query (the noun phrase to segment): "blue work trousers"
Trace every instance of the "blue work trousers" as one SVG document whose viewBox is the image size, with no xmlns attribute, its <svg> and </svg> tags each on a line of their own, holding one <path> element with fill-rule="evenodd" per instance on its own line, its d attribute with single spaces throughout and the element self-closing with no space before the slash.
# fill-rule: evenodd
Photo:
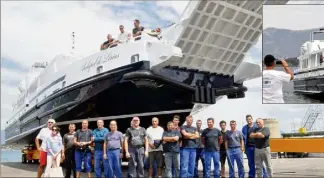
<svg viewBox="0 0 324 178">
<path fill-rule="evenodd" d="M 228 153 L 229 161 L 228 159 L 229 169 L 229 176 L 230 178 L 234 178 L 235 177 L 234 162 L 235 160 L 238 168 L 238 170 L 239 178 L 243 178 L 245 174 L 243 162 L 243 155 L 242 151 L 240 147 L 237 148 L 230 148 L 228 149 Z"/>
<path fill-rule="evenodd" d="M 204 162 L 205 162 L 204 160 L 205 156 L 204 152 L 204 148 L 197 148 L 196 151 L 196 159 L 195 166 L 194 177 L 198 178 L 199 176 L 198 169 L 199 163 L 199 159 L 201 160 L 203 168 L 203 172 L 205 172 L 205 167 Z"/>
<path fill-rule="evenodd" d="M 87 173 L 91 172 L 92 168 L 92 155 L 91 151 L 83 151 L 83 150 L 81 151 L 77 149 L 75 151 L 75 157 L 76 171 L 78 172 L 82 172 L 82 162 L 84 161 L 85 170 Z"/>
<path fill-rule="evenodd" d="M 184 178 L 193 177 L 194 175 L 195 164 L 196 154 L 196 148 L 183 148 L 181 152 L 180 164 L 181 166 L 180 177 Z"/>
<path fill-rule="evenodd" d="M 256 170 L 254 157 L 255 151 L 255 147 L 253 146 L 247 146 L 246 148 L 246 152 L 245 152 L 248 159 L 249 173 L 249 178 L 255 178 L 256 176 L 255 168 Z M 267 175 L 265 167 L 263 165 L 263 178 L 267 178 Z"/>
<path fill-rule="evenodd" d="M 211 159 L 213 159 L 214 169 L 214 178 L 219 178 L 220 176 L 219 164 L 220 162 L 220 155 L 218 151 L 210 152 L 206 152 L 206 151 L 204 152 L 205 158 L 204 165 L 205 169 L 204 174 L 204 178 L 210 178 L 211 166 Z"/>
<path fill-rule="evenodd" d="M 122 178 L 121 164 L 120 153 L 120 149 L 115 149 L 113 150 L 107 150 L 107 155 L 109 163 L 110 168 L 109 168 L 111 172 L 111 176 L 113 177 L 115 176 L 117 178 Z"/>
<path fill-rule="evenodd" d="M 95 174 L 97 178 L 101 178 L 102 176 L 102 166 L 103 164 L 104 171 L 104 175 L 106 178 L 110 178 L 113 177 L 111 173 L 111 172 L 108 160 L 103 158 L 103 151 L 101 150 L 95 150 L 94 155 L 94 166 Z"/>
</svg>

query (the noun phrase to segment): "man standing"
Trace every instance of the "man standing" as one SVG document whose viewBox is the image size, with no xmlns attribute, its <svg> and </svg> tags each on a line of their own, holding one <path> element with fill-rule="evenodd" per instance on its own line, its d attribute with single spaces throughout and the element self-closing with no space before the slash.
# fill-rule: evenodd
<svg viewBox="0 0 324 178">
<path fill-rule="evenodd" d="M 249 178 L 255 178 L 255 162 L 254 158 L 255 150 L 255 146 L 253 138 L 250 137 L 250 135 L 257 127 L 257 126 L 254 122 L 253 124 L 253 119 L 251 115 L 246 115 L 246 117 L 247 125 L 243 126 L 242 131 L 244 139 L 245 147 L 245 153 L 248 159 L 249 173 Z M 263 169 L 264 173 L 264 177 L 266 177 L 266 173 L 264 167 Z"/>
<path fill-rule="evenodd" d="M 118 34 L 117 42 L 121 43 L 125 43 L 130 39 L 131 35 L 130 33 L 126 32 L 125 33 L 124 26 L 122 25 L 119 26 L 120 32 L 119 36 Z"/>
<path fill-rule="evenodd" d="M 82 128 L 76 131 L 74 141 L 74 143 L 76 147 L 75 152 L 76 172 L 77 178 L 80 178 L 80 174 L 82 171 L 82 161 L 84 160 L 85 171 L 86 171 L 88 178 L 92 177 L 91 176 L 91 172 L 92 166 L 91 167 L 92 155 L 90 146 L 93 141 L 93 133 L 91 129 L 88 129 L 88 122 L 87 120 L 83 120 L 82 123 Z"/>
<path fill-rule="evenodd" d="M 153 167 L 156 162 L 157 168 L 157 172 L 159 177 L 163 176 L 162 175 L 162 170 L 161 170 L 163 162 L 163 156 L 162 139 L 164 130 L 162 127 L 158 126 L 159 122 L 158 118 L 156 117 L 155 116 L 152 120 L 152 126 L 151 126 L 147 129 L 148 139 L 149 143 L 148 141 L 149 148 L 148 146 L 149 160 L 149 166 L 150 164 L 149 171 L 149 175 L 147 175 L 151 178 L 152 177 Z"/>
<path fill-rule="evenodd" d="M 117 178 L 122 178 L 121 163 L 121 159 L 123 156 L 123 134 L 117 130 L 117 122 L 113 119 L 110 123 L 109 128 L 110 126 L 110 132 L 105 136 L 104 149 L 103 148 L 104 154 L 104 159 L 108 159 L 109 163 L 109 169 L 111 173 L 111 177 L 115 176 Z M 109 175 L 105 175 L 105 177 L 109 177 Z"/>
<path fill-rule="evenodd" d="M 76 178 L 75 161 L 75 147 L 74 142 L 75 128 L 75 124 L 70 124 L 69 127 L 69 133 L 65 134 L 63 138 L 63 143 L 66 157 L 65 159 L 65 163 L 66 171 L 65 178 L 70 178 L 72 170 L 73 170 L 73 177 Z"/>
<path fill-rule="evenodd" d="M 197 130 L 199 134 L 199 138 L 197 140 L 196 158 L 195 166 L 195 170 L 194 177 L 199 177 L 198 170 L 199 160 L 200 158 L 203 168 L 203 172 L 205 172 L 205 164 L 204 166 L 205 162 L 204 156 L 205 157 L 203 150 L 204 150 L 204 146 L 201 141 L 201 135 L 203 131 L 201 128 L 202 122 L 201 120 L 197 120 L 196 123 Z"/>
<path fill-rule="evenodd" d="M 139 126 L 140 122 L 139 118 L 138 117 L 134 117 L 132 121 L 132 125 L 134 125 L 126 130 L 124 145 L 125 145 L 125 147 L 126 157 L 129 158 L 128 166 L 129 168 L 129 176 L 133 178 L 134 177 L 144 177 L 144 154 L 147 158 L 148 154 L 148 142 L 146 130 L 142 127 Z M 137 172 L 137 176 L 135 176 L 136 174 Z"/>
<path fill-rule="evenodd" d="M 205 147 L 204 149 L 205 159 L 205 163 L 204 161 L 205 166 L 204 177 L 210 178 L 211 164 L 211 159 L 213 159 L 214 167 L 214 178 L 218 178 L 220 177 L 219 170 L 219 163 L 220 159 L 219 154 L 219 142 L 222 142 L 222 135 L 219 129 L 215 128 L 214 127 L 214 119 L 212 118 L 208 118 L 207 121 L 208 128 L 204 129 L 201 136 L 202 137 L 202 141 Z"/>
<path fill-rule="evenodd" d="M 40 152 L 40 165 L 39 163 L 37 178 L 41 178 L 41 177 L 44 172 L 45 167 L 47 163 L 47 153 L 46 142 L 47 138 L 51 136 L 51 134 L 52 128 L 55 123 L 55 120 L 50 117 L 52 116 L 49 116 L 49 118 L 47 122 L 47 126 L 46 128 L 42 128 L 37 136 L 36 135 L 35 142 L 36 147 Z M 41 140 L 42 141 L 41 146 L 39 140 Z M 64 154 L 61 156 L 64 157 Z M 60 135 L 59 133 L 58 136 Z"/>
<path fill-rule="evenodd" d="M 226 138 L 225 147 L 227 151 L 228 149 L 229 161 L 228 159 L 229 167 L 229 176 L 230 178 L 234 178 L 235 177 L 234 164 L 234 160 L 236 161 L 238 169 L 239 177 L 239 178 L 243 178 L 245 174 L 244 170 L 243 159 L 244 146 L 243 135 L 241 131 L 237 130 L 236 129 L 236 121 L 232 120 L 230 123 L 231 130 L 226 132 Z"/>
<path fill-rule="evenodd" d="M 174 115 L 173 120 L 174 127 L 173 128 L 174 130 L 178 130 L 180 133 L 181 130 L 180 125 L 179 127 L 180 117 L 179 115 Z"/>
<path fill-rule="evenodd" d="M 180 177 L 192 177 L 194 176 L 195 162 L 196 157 L 197 139 L 199 138 L 199 134 L 197 130 L 197 128 L 192 126 L 193 119 L 192 116 L 187 116 L 186 121 L 186 125 L 181 126 L 182 142 L 182 149 L 180 162 L 181 166 L 181 173 Z"/>
<path fill-rule="evenodd" d="M 255 149 L 255 157 L 256 173 L 257 177 L 260 178 L 262 177 L 262 173 L 263 161 L 265 164 L 266 168 L 268 177 L 273 177 L 270 147 L 269 142 L 270 132 L 269 128 L 265 127 L 264 128 L 264 123 L 262 119 L 257 119 L 256 121 L 258 128 L 255 129 L 250 135 L 250 137 L 254 139 Z"/>
<path fill-rule="evenodd" d="M 103 150 L 104 141 L 105 135 L 109 132 L 107 128 L 104 127 L 104 121 L 102 120 L 98 120 L 97 123 L 98 128 L 96 128 L 93 132 L 93 138 L 92 138 L 95 144 L 94 153 L 94 167 L 95 173 L 97 178 L 101 178 L 102 172 L 101 166 L 101 162 L 103 163 L 104 171 L 104 175 L 110 175 L 111 172 L 108 172 L 110 167 L 109 164 L 108 160 L 104 159 Z"/>
<path fill-rule="evenodd" d="M 136 39 L 134 40 L 139 40 L 142 38 L 138 37 L 142 35 L 142 33 L 143 29 L 144 31 L 144 27 L 140 26 L 140 21 L 137 19 L 135 19 L 134 22 L 134 26 L 135 28 L 133 30 L 133 37 Z"/>
<path fill-rule="evenodd" d="M 226 138 L 226 134 L 227 130 L 226 127 L 226 123 L 223 119 L 219 124 L 221 129 L 222 139 L 220 143 L 220 154 L 221 170 L 221 178 L 225 178 L 225 164 L 227 156 L 227 151 L 225 147 Z"/>
<path fill-rule="evenodd" d="M 287 83 L 294 79 L 294 75 L 292 71 L 289 69 L 288 64 L 285 60 L 281 60 L 281 64 L 285 71 L 286 72 L 275 70 L 274 70 L 277 61 L 274 56 L 270 55 L 266 55 L 264 58 L 264 63 L 266 67 L 266 68 L 263 72 L 263 84 L 262 88 L 263 92 L 263 103 L 284 103 L 283 96 L 282 88 L 284 83 Z"/>
<path fill-rule="evenodd" d="M 174 123 L 172 122 L 168 122 L 167 126 L 168 130 L 163 132 L 163 148 L 165 155 L 166 175 L 166 177 L 170 178 L 174 177 L 177 178 L 179 177 L 180 167 L 180 156 L 179 152 L 180 152 L 179 142 L 178 142 L 181 135 L 178 131 L 173 129 L 174 127 Z M 175 173 L 173 176 L 172 172 L 172 165 L 174 165 Z"/>
</svg>

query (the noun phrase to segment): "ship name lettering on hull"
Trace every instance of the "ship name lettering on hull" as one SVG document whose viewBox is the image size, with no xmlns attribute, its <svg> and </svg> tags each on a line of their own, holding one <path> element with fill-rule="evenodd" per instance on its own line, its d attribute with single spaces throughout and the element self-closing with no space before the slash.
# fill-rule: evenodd
<svg viewBox="0 0 324 178">
<path fill-rule="evenodd" d="M 89 72 L 91 68 L 92 68 L 105 63 L 111 60 L 113 60 L 119 58 L 119 54 L 107 53 L 106 54 L 99 56 L 94 60 L 90 60 L 85 63 L 81 68 L 81 71 L 85 71 Z"/>
</svg>

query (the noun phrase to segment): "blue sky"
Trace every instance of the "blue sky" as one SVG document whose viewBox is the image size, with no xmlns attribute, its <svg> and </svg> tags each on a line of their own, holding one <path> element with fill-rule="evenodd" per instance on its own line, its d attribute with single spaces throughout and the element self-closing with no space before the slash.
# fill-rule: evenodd
<svg viewBox="0 0 324 178">
<path fill-rule="evenodd" d="M 116 36 L 118 32 L 118 26 L 122 23 L 129 32 L 133 25 L 133 19 L 137 18 L 141 20 L 143 26 L 150 28 L 163 27 L 177 20 L 186 6 L 187 1 L 153 1 L 149 2 L 117 1 L 97 1 L 93 2 L 59 1 L 61 2 L 49 1 L 28 2 L 22 1 L 1 1 L 1 52 L 1 120 L 1 128 L 4 129 L 6 121 L 10 118 L 12 109 L 11 104 L 16 100 L 18 92 L 17 87 L 20 81 L 25 75 L 32 63 L 38 61 L 50 61 L 58 54 L 70 52 L 71 46 L 71 39 L 70 35 L 73 30 L 76 35 L 76 53 L 82 56 L 86 56 L 97 52 L 100 45 L 105 39 L 108 32 Z M 257 117 L 277 118 L 280 122 L 282 131 L 290 131 L 290 125 L 291 119 L 300 120 L 309 105 L 261 105 L 261 77 L 244 83 L 250 90 L 244 99 L 232 100 L 223 99 L 215 105 L 211 106 L 205 111 L 199 114 L 200 119 L 206 118 L 211 116 L 217 119 L 231 120 L 233 119 L 243 121 L 246 114 L 251 114 Z M 249 52 L 247 60 L 261 64 L 261 36 L 258 43 Z M 232 112 L 233 108 L 236 108 L 236 112 Z"/>
</svg>

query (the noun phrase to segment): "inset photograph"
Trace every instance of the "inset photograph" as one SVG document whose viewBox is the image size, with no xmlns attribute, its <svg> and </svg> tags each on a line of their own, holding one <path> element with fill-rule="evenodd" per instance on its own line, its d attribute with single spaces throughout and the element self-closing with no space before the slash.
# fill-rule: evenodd
<svg viewBox="0 0 324 178">
<path fill-rule="evenodd" d="M 323 14 L 324 5 L 263 5 L 263 38 L 262 43 L 263 55 L 262 64 L 263 68 L 262 81 L 262 96 L 263 104 L 276 104 L 280 103 L 299 104 L 324 103 L 324 65 L 323 61 L 324 51 L 324 12 Z"/>
</svg>

